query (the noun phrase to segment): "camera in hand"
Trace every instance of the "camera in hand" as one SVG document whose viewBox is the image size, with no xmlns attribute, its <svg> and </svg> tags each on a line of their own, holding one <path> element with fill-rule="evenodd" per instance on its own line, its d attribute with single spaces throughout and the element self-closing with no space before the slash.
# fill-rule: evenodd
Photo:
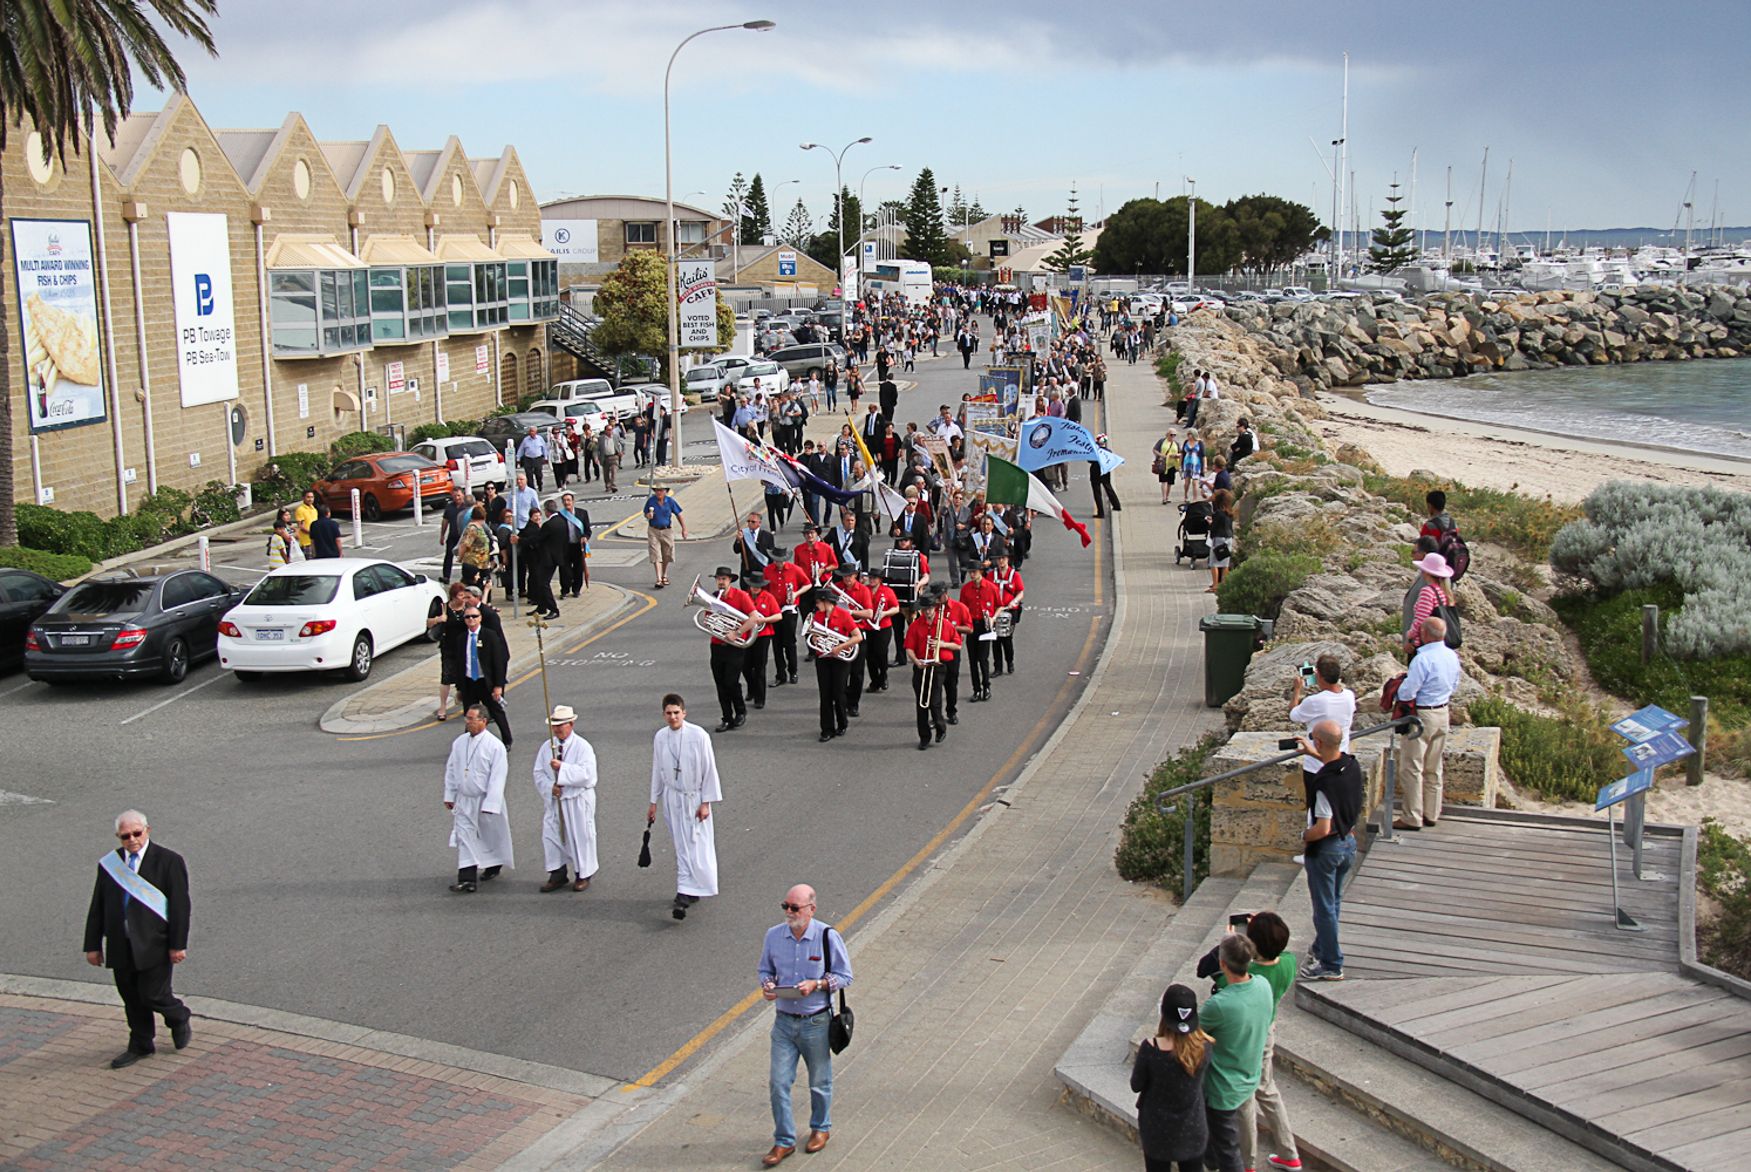
<svg viewBox="0 0 1751 1172">
<path fill-rule="evenodd" d="M 1250 921 L 1251 917 L 1251 913 L 1235 913 L 1229 915 L 1228 920 L 1229 926 L 1231 930 L 1238 932 L 1242 931 Z"/>
<path fill-rule="evenodd" d="M 1279 751 L 1284 752 L 1294 751 L 1298 749 L 1299 745 L 1295 737 L 1280 739 L 1277 743 L 1277 747 Z"/>
</svg>

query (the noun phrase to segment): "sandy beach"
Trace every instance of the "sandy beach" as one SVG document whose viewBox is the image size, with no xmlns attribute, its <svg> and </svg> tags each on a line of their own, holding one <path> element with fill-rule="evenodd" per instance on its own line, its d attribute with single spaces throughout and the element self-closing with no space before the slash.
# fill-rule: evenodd
<svg viewBox="0 0 1751 1172">
<path fill-rule="evenodd" d="M 1369 404 L 1358 395 L 1322 393 L 1317 398 L 1331 417 L 1314 425 L 1330 442 L 1353 444 L 1370 453 L 1391 475 L 1404 475 L 1416 469 L 1426 469 L 1471 486 L 1511 490 L 1564 502 L 1580 502 L 1593 488 L 1612 480 L 1628 479 L 1680 485 L 1718 485 L 1751 491 L 1751 462 L 1627 445 L 1617 445 L 1424 414 Z"/>
</svg>

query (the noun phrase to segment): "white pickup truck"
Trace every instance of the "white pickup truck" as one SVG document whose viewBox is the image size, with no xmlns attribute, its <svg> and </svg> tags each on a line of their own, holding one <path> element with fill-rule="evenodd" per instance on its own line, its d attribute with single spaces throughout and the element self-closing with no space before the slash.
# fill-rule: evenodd
<svg viewBox="0 0 1751 1172">
<path fill-rule="evenodd" d="M 580 379 L 555 384 L 550 391 L 549 399 L 565 402 L 582 400 L 592 402 L 605 414 L 611 414 L 622 420 L 629 419 L 638 413 L 642 405 L 641 397 L 631 388 L 616 389 L 605 379 Z"/>
</svg>

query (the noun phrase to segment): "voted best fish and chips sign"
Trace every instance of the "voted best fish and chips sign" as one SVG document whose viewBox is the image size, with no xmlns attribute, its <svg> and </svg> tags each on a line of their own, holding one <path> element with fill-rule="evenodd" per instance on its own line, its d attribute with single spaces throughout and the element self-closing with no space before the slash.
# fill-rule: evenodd
<svg viewBox="0 0 1751 1172">
<path fill-rule="evenodd" d="M 676 275 L 679 309 L 679 346 L 685 349 L 714 349 L 718 346 L 717 323 L 717 291 L 714 262 L 706 260 L 683 260 L 677 262 Z"/>
<path fill-rule="evenodd" d="M 98 327 L 90 223 L 84 220 L 16 220 L 11 221 L 16 299 L 20 321 L 29 430 L 35 433 L 100 422 L 106 418 L 105 384 Z"/>
</svg>

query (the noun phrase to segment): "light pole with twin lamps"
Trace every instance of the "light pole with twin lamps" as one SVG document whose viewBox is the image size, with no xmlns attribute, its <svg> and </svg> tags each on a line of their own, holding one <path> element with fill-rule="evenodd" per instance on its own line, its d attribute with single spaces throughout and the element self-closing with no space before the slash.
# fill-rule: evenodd
<svg viewBox="0 0 1751 1172">
<path fill-rule="evenodd" d="M 843 346 L 847 329 L 847 291 L 843 285 L 843 265 L 844 207 L 843 202 L 842 159 L 852 146 L 871 143 L 871 137 L 864 136 L 848 144 L 836 153 L 824 145 L 810 142 L 800 143 L 800 150 L 821 149 L 834 156 L 835 164 L 835 199 L 838 210 L 837 219 L 838 238 L 835 266 L 835 279 L 840 285 L 840 320 L 839 341 Z"/>
</svg>

